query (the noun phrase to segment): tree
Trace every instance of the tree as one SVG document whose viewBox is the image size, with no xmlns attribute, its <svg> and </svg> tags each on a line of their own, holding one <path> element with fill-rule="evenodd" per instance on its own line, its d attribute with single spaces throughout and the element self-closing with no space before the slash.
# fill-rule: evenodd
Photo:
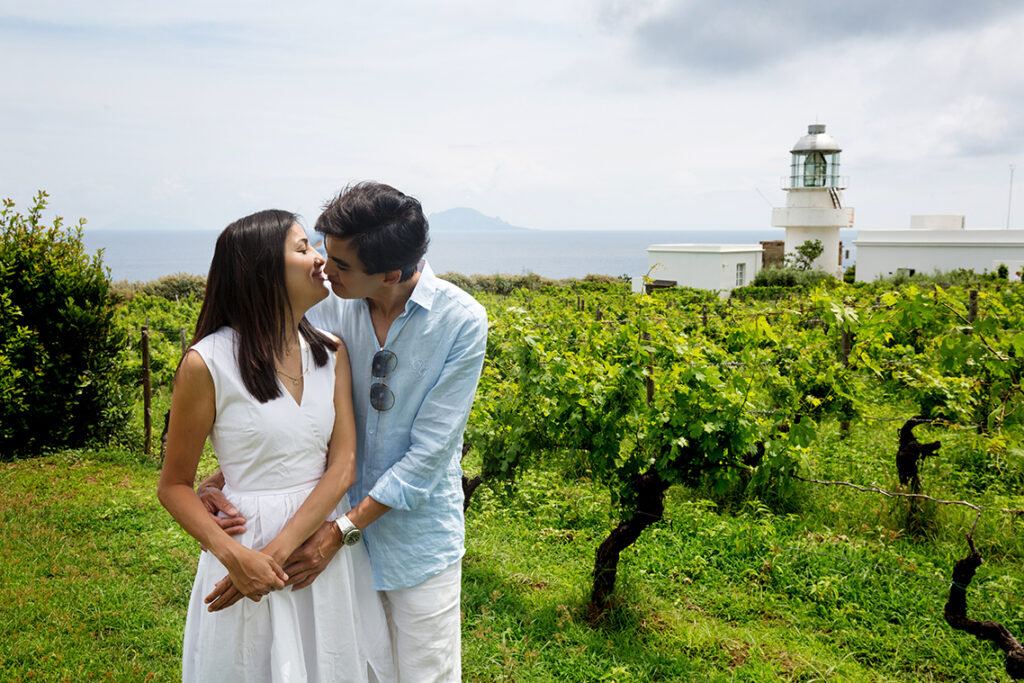
<svg viewBox="0 0 1024 683">
<path fill-rule="evenodd" d="M 815 238 L 815 240 L 807 240 L 795 248 L 796 253 L 786 255 L 787 266 L 789 265 L 803 271 L 810 270 L 814 261 L 823 253 L 824 247 L 822 241 Z"/>
<path fill-rule="evenodd" d="M 41 222 L 48 194 L 40 190 L 26 216 L 14 210 L 14 201 L 5 198 L 0 214 L 0 460 L 47 447 L 76 446 L 108 438 L 124 426 L 131 400 L 130 390 L 125 386 L 122 355 L 126 337 L 116 324 L 108 271 L 103 267 L 100 254 L 88 255 L 82 242 L 83 220 L 68 228 L 58 216 L 49 227 Z"/>
</svg>

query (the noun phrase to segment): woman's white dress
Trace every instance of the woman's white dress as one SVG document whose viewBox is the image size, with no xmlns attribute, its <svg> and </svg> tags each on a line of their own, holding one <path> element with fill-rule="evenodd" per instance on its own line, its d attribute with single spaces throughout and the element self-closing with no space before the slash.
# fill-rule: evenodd
<svg viewBox="0 0 1024 683">
<path fill-rule="evenodd" d="M 389 635 L 381 603 L 373 588 L 369 560 L 362 543 L 341 549 L 314 583 L 304 589 L 273 591 L 259 602 L 243 599 L 225 610 L 210 614 L 202 600 L 228 572 L 212 553 L 202 551 L 189 605 L 184 638 L 183 681 L 190 682 L 388 681 L 394 677 Z M 232 328 L 223 328 L 192 346 L 201 355 L 212 375 L 216 393 L 216 418 L 210 438 L 226 480 L 225 493 L 246 519 L 246 533 L 236 538 L 245 546 L 260 549 L 272 540 L 299 507 L 325 471 L 327 446 L 334 423 L 334 357 L 324 367 L 316 368 L 308 346 L 303 342 L 304 390 L 300 406 L 282 385 L 282 396 L 262 404 L 252 397 L 241 380 L 236 359 L 236 335 Z M 350 509 L 347 499 L 343 499 L 330 520 Z"/>
</svg>

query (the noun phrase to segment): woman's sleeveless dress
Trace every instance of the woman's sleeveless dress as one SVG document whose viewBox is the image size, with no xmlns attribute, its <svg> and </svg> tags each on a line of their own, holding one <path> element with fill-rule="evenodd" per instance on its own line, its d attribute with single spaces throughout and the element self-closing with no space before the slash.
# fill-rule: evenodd
<svg viewBox="0 0 1024 683">
<path fill-rule="evenodd" d="M 210 613 L 202 600 L 228 572 L 212 553 L 202 551 L 189 605 L 184 638 L 183 681 L 208 683 L 318 681 L 387 681 L 395 677 L 389 635 L 381 603 L 372 586 L 371 568 L 362 543 L 342 548 L 309 587 L 271 592 L 258 603 L 245 598 L 220 612 Z M 282 395 L 261 405 L 246 389 L 238 371 L 235 330 L 225 327 L 194 344 L 212 375 L 216 393 L 216 417 L 210 439 L 227 483 L 223 491 L 246 519 L 246 532 L 236 538 L 245 546 L 260 549 L 270 542 L 297 510 L 325 471 L 327 446 L 334 423 L 334 356 L 324 367 L 316 368 L 307 344 L 302 343 L 302 363 L 306 371 L 301 406 L 282 385 Z M 330 519 L 350 509 L 346 496 Z"/>
</svg>

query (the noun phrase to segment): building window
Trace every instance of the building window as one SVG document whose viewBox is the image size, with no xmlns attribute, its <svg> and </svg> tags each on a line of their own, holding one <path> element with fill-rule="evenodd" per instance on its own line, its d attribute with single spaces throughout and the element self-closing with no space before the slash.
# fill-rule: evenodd
<svg viewBox="0 0 1024 683">
<path fill-rule="evenodd" d="M 806 157 L 804 168 L 804 187 L 824 187 L 826 176 L 826 161 L 822 152 L 818 151 L 814 151 Z"/>
<path fill-rule="evenodd" d="M 736 263 L 736 287 L 741 287 L 745 285 L 745 263 Z"/>
</svg>

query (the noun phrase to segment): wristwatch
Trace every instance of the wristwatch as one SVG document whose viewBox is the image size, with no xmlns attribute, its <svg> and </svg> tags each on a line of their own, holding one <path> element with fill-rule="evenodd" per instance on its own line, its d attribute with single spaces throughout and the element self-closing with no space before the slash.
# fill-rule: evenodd
<svg viewBox="0 0 1024 683">
<path fill-rule="evenodd" d="M 349 519 L 347 515 L 342 515 L 336 520 L 336 524 L 342 535 L 342 541 L 343 545 L 348 546 L 354 545 L 360 541 L 362 537 L 362 531 Z"/>
</svg>

